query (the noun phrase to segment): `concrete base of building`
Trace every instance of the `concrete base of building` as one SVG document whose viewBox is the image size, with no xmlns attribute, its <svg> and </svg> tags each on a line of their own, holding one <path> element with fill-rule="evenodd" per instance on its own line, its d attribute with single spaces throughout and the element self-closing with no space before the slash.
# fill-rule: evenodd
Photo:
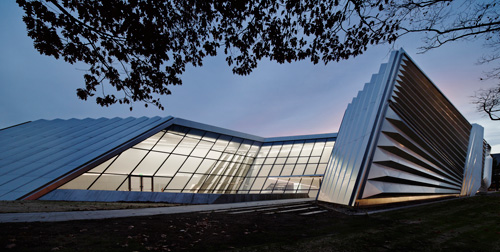
<svg viewBox="0 0 500 252">
<path fill-rule="evenodd" d="M 113 191 L 95 190 L 79 190 L 59 189 L 51 192 L 38 199 L 41 200 L 79 201 L 121 202 L 159 202 L 185 204 L 217 204 L 243 202 L 271 200 L 289 199 L 302 198 L 309 198 L 308 193 L 288 194 L 211 194 L 189 193 L 148 192 Z"/>
</svg>

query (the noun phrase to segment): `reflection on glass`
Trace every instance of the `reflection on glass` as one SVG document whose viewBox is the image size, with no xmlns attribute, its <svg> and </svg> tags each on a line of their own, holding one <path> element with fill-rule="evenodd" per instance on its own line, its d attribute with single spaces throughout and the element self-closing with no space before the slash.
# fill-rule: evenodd
<svg viewBox="0 0 500 252">
<path fill-rule="evenodd" d="M 295 157 L 299 156 L 300 153 L 302 149 L 304 141 L 295 141 L 293 145 L 292 149 L 289 156 L 291 157 Z"/>
<path fill-rule="evenodd" d="M 194 157 L 189 157 L 184 163 L 179 171 L 179 172 L 194 173 L 202 161 L 204 159 L 200 158 Z"/>
<path fill-rule="evenodd" d="M 199 141 L 199 140 L 187 137 L 185 137 L 177 146 L 174 150 L 174 153 L 178 154 L 189 155 L 193 150 Z"/>
<path fill-rule="evenodd" d="M 301 157 L 306 156 L 311 156 L 312 149 L 314 144 L 314 140 L 307 140 L 304 145 L 300 154 Z"/>
<path fill-rule="evenodd" d="M 184 162 L 185 161 L 187 157 L 181 155 L 171 154 L 158 171 L 155 175 L 158 176 L 173 176 Z"/>
<path fill-rule="evenodd" d="M 321 156 L 322 153 L 324 148 L 325 144 L 324 140 L 318 140 L 314 145 L 313 150 L 311 154 L 311 156 Z"/>
<path fill-rule="evenodd" d="M 297 164 L 295 167 L 294 171 L 293 171 L 292 175 L 303 175 L 304 173 L 304 172 L 306 165 L 304 164 Z"/>
<path fill-rule="evenodd" d="M 189 180 L 191 178 L 192 174 L 184 173 L 177 173 L 176 175 L 171 181 L 168 185 L 165 191 L 168 192 L 180 192 L 182 191 Z"/>
<path fill-rule="evenodd" d="M 150 137 L 145 140 L 134 146 L 134 148 L 138 148 L 148 150 L 152 149 L 155 144 L 159 141 L 165 132 L 166 131 L 161 131 L 156 134 Z"/>
<path fill-rule="evenodd" d="M 216 161 L 215 160 L 205 159 L 204 159 L 197 170 L 196 169 L 196 173 L 206 174 L 207 173 L 213 169 L 215 165 Z"/>
<path fill-rule="evenodd" d="M 173 150 L 182 139 L 184 137 L 168 132 L 162 138 L 156 145 L 153 149 L 153 150 L 157 151 L 168 152 L 172 152 Z"/>
<path fill-rule="evenodd" d="M 204 141 L 200 141 L 196 147 L 191 154 L 192 156 L 201 157 L 205 157 L 210 150 L 213 144 L 212 142 Z"/>
<path fill-rule="evenodd" d="M 137 175 L 153 175 L 167 158 L 170 154 L 165 153 L 150 151 L 145 157 L 139 164 L 136 169 L 132 172 L 132 174 Z"/>
<path fill-rule="evenodd" d="M 274 144 L 273 144 L 272 148 L 271 146 L 270 152 L 269 152 L 267 157 L 277 157 L 281 148 L 282 144 L 283 143 L 279 142 Z"/>
<path fill-rule="evenodd" d="M 292 144 L 293 143 L 289 142 L 284 144 L 283 145 L 280 151 L 278 156 L 282 158 L 284 158 L 288 157 L 289 154 L 292 148 Z"/>
<path fill-rule="evenodd" d="M 223 135 L 221 135 L 218 140 L 217 140 L 212 148 L 214 150 L 221 151 L 221 152 L 225 150 L 231 138 L 231 137 Z"/>
<path fill-rule="evenodd" d="M 225 152 L 232 153 L 236 153 L 236 152 L 240 146 L 240 143 L 244 140 L 240 138 L 233 138 L 228 144 L 225 150 Z"/>
<path fill-rule="evenodd" d="M 154 135 L 133 147 L 110 159 L 64 185 L 60 189 L 80 189 L 134 191 L 209 193 L 309 193 L 312 197 L 319 190 L 320 175 L 324 174 L 334 143 L 333 139 L 299 140 L 272 142 L 264 143 L 175 125 Z"/>
<path fill-rule="evenodd" d="M 132 148 L 125 151 L 121 154 L 118 157 L 111 165 L 106 171 L 106 173 L 125 174 L 130 174 L 131 172 L 139 163 L 145 156 L 148 152 L 146 150 L 132 149 Z"/>
<path fill-rule="evenodd" d="M 261 148 L 257 157 L 261 157 L 265 158 L 268 154 L 272 146 L 272 143 L 266 143 L 264 144 L 263 144 Z"/>
<path fill-rule="evenodd" d="M 120 185 L 127 179 L 127 175 L 120 175 L 102 174 L 89 189 L 90 190 L 117 190 Z"/>
</svg>

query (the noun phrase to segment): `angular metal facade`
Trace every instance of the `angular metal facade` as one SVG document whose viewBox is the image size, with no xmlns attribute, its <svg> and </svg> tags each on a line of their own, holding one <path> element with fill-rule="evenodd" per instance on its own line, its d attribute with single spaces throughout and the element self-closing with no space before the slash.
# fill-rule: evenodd
<svg viewBox="0 0 500 252">
<path fill-rule="evenodd" d="M 411 60 L 404 51 L 400 50 L 392 54 L 389 63 L 381 67 L 379 73 L 374 76 L 348 107 L 338 134 L 336 145 L 321 188 L 318 200 L 351 206 L 379 204 L 432 198 L 455 195 L 473 195 L 480 186 L 483 154 L 483 142 L 482 127 L 478 125 L 471 125 Z"/>
</svg>

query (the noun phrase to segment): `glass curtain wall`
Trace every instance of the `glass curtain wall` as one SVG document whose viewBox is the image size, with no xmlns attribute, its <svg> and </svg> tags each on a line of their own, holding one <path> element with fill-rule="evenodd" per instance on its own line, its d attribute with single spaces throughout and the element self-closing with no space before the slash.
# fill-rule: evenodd
<svg viewBox="0 0 500 252">
<path fill-rule="evenodd" d="M 200 193 L 309 193 L 311 197 L 315 197 L 333 147 L 334 139 L 325 139 L 261 143 L 261 142 L 181 126 L 173 125 L 101 164 L 64 185 L 59 189 L 138 191 Z"/>
</svg>

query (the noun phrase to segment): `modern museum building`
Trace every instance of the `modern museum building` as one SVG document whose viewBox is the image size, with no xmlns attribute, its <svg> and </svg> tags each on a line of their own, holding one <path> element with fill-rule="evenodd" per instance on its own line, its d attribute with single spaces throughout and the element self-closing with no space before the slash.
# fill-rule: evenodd
<svg viewBox="0 0 500 252">
<path fill-rule="evenodd" d="M 256 136 L 173 117 L 51 120 L 38 120 L 0 129 L 0 200 L 131 201 L 141 201 L 198 204 L 305 197 L 316 198 L 320 201 L 349 206 L 373 205 L 445 197 L 475 195 L 477 191 L 487 189 L 491 182 L 492 159 L 489 154 L 490 148 L 484 139 L 483 126 L 470 124 L 415 64 L 402 49 L 392 53 L 388 63 L 382 64 L 378 73 L 374 75 L 347 107 L 338 133 L 268 138 Z"/>
</svg>

